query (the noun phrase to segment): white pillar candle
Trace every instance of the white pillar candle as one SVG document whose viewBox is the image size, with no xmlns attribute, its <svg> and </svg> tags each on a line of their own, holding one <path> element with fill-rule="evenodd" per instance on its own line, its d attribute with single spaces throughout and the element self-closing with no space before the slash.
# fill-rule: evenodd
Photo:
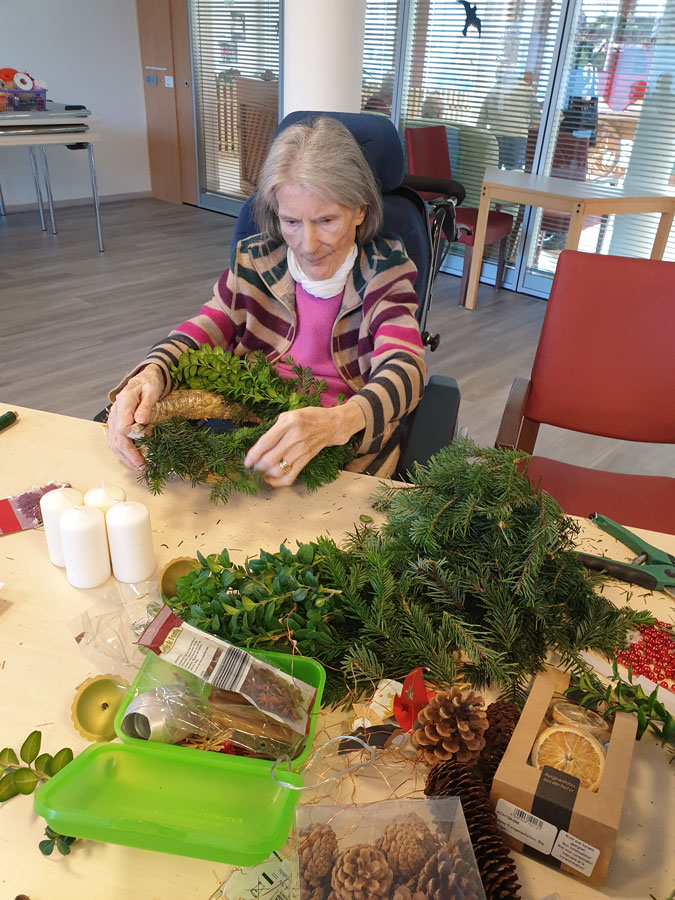
<svg viewBox="0 0 675 900">
<path fill-rule="evenodd" d="M 101 487 L 91 489 L 84 495 L 84 505 L 98 507 L 102 512 L 105 515 L 110 507 L 115 504 L 126 500 L 126 496 L 125 492 L 122 488 L 112 485 L 105 485 L 102 480 Z"/>
<path fill-rule="evenodd" d="M 60 520 L 60 532 L 68 581 L 75 587 L 84 589 L 96 587 L 108 579 L 110 575 L 110 563 L 106 535 L 104 515 L 97 507 L 80 505 L 64 512 Z"/>
<path fill-rule="evenodd" d="M 82 494 L 75 489 L 66 487 L 47 492 L 40 500 L 40 506 L 50 561 L 57 566 L 64 567 L 65 563 L 59 527 L 60 518 L 65 511 L 82 504 Z"/>
<path fill-rule="evenodd" d="M 155 568 L 155 561 L 149 512 L 145 504 L 131 501 L 119 503 L 111 507 L 106 514 L 106 522 L 114 577 L 120 581 L 128 583 L 146 580 L 151 576 Z"/>
</svg>

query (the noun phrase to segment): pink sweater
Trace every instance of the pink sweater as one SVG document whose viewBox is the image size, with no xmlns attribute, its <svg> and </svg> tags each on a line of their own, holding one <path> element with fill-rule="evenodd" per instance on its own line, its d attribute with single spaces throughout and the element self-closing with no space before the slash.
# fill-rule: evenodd
<svg viewBox="0 0 675 900">
<path fill-rule="evenodd" d="M 300 283 L 296 283 L 295 297 L 296 303 L 297 329 L 295 337 L 288 353 L 296 364 L 310 367 L 317 378 L 322 378 L 327 382 L 328 389 L 321 399 L 324 407 L 337 405 L 338 394 L 344 394 L 347 399 L 355 393 L 340 376 L 334 363 L 331 353 L 331 338 L 333 326 L 342 302 L 343 292 L 325 299 L 315 297 L 307 292 Z M 293 377 L 292 368 L 281 361 L 277 366 L 280 375 L 285 378 Z"/>
</svg>

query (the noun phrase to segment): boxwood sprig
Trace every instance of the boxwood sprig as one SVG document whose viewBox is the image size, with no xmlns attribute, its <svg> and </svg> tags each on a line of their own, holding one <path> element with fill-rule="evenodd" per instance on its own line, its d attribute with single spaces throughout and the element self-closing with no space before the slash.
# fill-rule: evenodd
<svg viewBox="0 0 675 900">
<path fill-rule="evenodd" d="M 293 648 L 306 657 L 319 654 L 328 664 L 339 661 L 343 648 L 336 627 L 345 621 L 338 604 L 340 591 L 326 587 L 318 577 L 319 549 L 317 543 L 299 544 L 295 554 L 283 543 L 276 553 L 263 551 L 256 557 L 247 559 L 243 565 L 236 565 L 231 561 L 227 550 L 207 556 L 197 553 L 201 567 L 178 579 L 176 596 L 166 600 L 179 616 L 190 624 L 238 644 L 252 648 L 287 650 Z"/>
<path fill-rule="evenodd" d="M 172 383 L 175 388 L 204 389 L 219 393 L 229 400 L 239 402 L 248 412 L 252 412 L 264 418 L 276 417 L 279 413 L 305 407 L 321 405 L 321 396 L 327 389 L 326 381 L 315 377 L 309 368 L 302 368 L 294 364 L 291 358 L 287 357 L 292 366 L 295 377 L 287 380 L 279 375 L 274 365 L 267 360 L 261 350 L 242 357 L 220 347 L 214 347 L 204 344 L 197 349 L 183 353 L 171 370 Z"/>
</svg>

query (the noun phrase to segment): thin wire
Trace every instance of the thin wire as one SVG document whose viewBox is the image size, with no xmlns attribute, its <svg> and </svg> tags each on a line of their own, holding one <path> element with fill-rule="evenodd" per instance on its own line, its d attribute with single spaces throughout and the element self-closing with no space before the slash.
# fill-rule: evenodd
<svg viewBox="0 0 675 900">
<path fill-rule="evenodd" d="M 360 738 L 354 735 L 341 734 L 328 740 L 318 747 L 310 757 L 302 771 L 306 771 L 312 765 L 325 748 L 334 743 L 344 740 L 354 741 L 360 743 L 364 749 L 369 750 L 370 758 L 364 761 L 360 761 L 330 776 L 324 778 L 315 784 L 307 785 L 297 785 L 281 780 L 277 775 L 276 770 L 279 765 L 286 762 L 290 765 L 290 757 L 286 754 L 276 760 L 271 769 L 271 775 L 280 786 L 293 790 L 302 791 L 314 790 L 330 782 L 338 780 L 350 773 L 374 763 L 376 758 L 375 749 L 367 744 Z"/>
</svg>

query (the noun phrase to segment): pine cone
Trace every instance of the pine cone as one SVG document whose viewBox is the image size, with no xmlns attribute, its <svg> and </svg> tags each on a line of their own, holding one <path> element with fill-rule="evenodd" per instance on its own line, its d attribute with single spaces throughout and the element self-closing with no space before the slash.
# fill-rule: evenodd
<svg viewBox="0 0 675 900">
<path fill-rule="evenodd" d="M 424 793 L 428 796 L 458 796 L 461 801 L 478 868 L 483 884 L 487 900 L 516 900 L 520 897 L 515 865 L 497 827 L 496 817 L 490 806 L 481 778 L 472 768 L 450 761 L 437 765 L 428 775 Z"/>
<path fill-rule="evenodd" d="M 391 825 L 386 828 L 382 837 L 377 841 L 376 846 L 385 856 L 389 865 L 393 872 L 396 879 L 406 882 L 418 874 L 427 861 L 438 849 L 438 842 L 425 823 L 415 814 L 402 823 Z"/>
<path fill-rule="evenodd" d="M 481 876 L 487 900 L 517 900 L 520 896 L 520 884 L 518 883 L 515 865 L 499 833 L 497 832 L 491 835 L 487 835 L 478 843 L 477 862 Z"/>
<path fill-rule="evenodd" d="M 509 744 L 520 715 L 520 711 L 516 705 L 506 700 L 498 700 L 494 703 L 491 703 L 485 711 L 490 725 L 484 735 L 485 739 L 485 745 L 478 759 L 478 768 L 482 777 L 486 792 L 489 796 L 496 772 Z"/>
<path fill-rule="evenodd" d="M 478 900 L 482 895 L 483 891 L 479 876 L 475 866 L 473 850 L 469 841 L 458 841 L 448 840 L 448 849 L 461 890 L 466 900 Z"/>
<path fill-rule="evenodd" d="M 299 868 L 301 877 L 311 886 L 315 887 L 327 883 L 334 865 L 337 854 L 337 839 L 334 831 L 329 825 L 323 824 L 314 826 L 301 834 L 298 843 Z"/>
<path fill-rule="evenodd" d="M 314 885 L 307 881 L 301 876 L 300 879 L 300 894 L 301 900 L 325 900 L 326 896 L 326 887 L 324 884 Z"/>
<path fill-rule="evenodd" d="M 483 697 L 471 691 L 465 693 L 454 686 L 449 692 L 439 692 L 419 713 L 411 735 L 412 742 L 416 746 L 423 761 L 429 766 L 433 766 L 440 762 L 453 759 L 463 763 L 474 763 L 485 744 L 483 734 L 489 724 L 485 713 Z"/>
<path fill-rule="evenodd" d="M 492 703 L 487 706 L 486 713 L 490 727 L 498 727 L 505 723 L 509 723 L 514 728 L 520 716 L 520 710 L 515 704 L 509 701 L 501 700 Z"/>
<path fill-rule="evenodd" d="M 427 862 L 420 873 L 417 886 L 419 891 L 423 892 L 432 900 L 464 900 L 464 895 L 459 884 L 459 880 L 454 868 L 452 856 L 447 848 L 441 848 Z"/>
<path fill-rule="evenodd" d="M 478 763 L 478 768 L 488 797 L 491 792 L 494 779 L 506 749 L 506 745 L 486 748 L 481 752 Z"/>
<path fill-rule="evenodd" d="M 392 900 L 429 900 L 428 895 L 420 891 L 412 890 L 408 885 L 400 885 L 396 887 L 392 896 Z"/>
<path fill-rule="evenodd" d="M 345 850 L 337 857 L 331 878 L 331 884 L 338 900 L 378 900 L 378 898 L 388 898 L 393 879 L 393 873 L 383 853 L 373 846 L 366 844 L 357 844 Z"/>
<path fill-rule="evenodd" d="M 490 794 L 494 777 L 508 745 L 520 715 L 519 708 L 509 701 L 497 701 L 487 707 L 486 714 L 490 725 L 484 735 L 486 743 L 479 756 L 478 765 L 488 796 Z"/>
</svg>

